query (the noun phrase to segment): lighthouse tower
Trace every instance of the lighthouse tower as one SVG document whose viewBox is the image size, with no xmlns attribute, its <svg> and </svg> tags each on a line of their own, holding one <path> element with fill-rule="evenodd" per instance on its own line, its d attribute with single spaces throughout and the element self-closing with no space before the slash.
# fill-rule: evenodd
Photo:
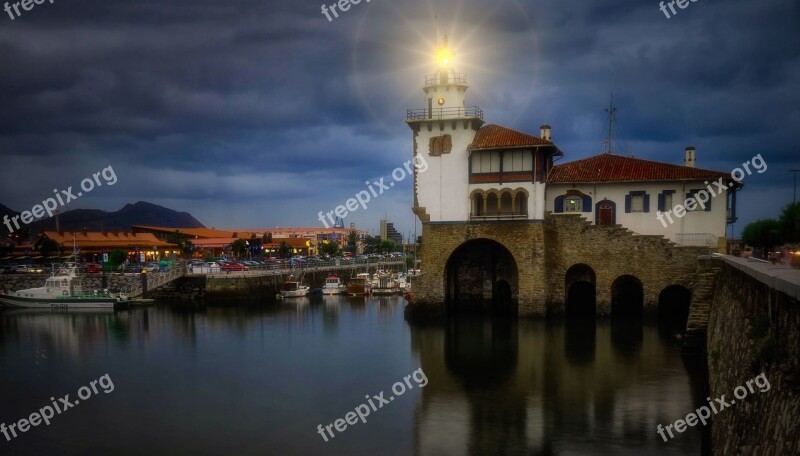
<svg viewBox="0 0 800 456">
<path fill-rule="evenodd" d="M 414 187 L 414 212 L 423 223 L 445 221 L 468 221 L 470 210 L 468 190 L 468 147 L 483 123 L 483 112 L 477 107 L 465 105 L 465 95 L 468 88 L 466 74 L 455 72 L 454 55 L 445 38 L 444 43 L 436 52 L 435 72 L 426 76 L 424 88 L 426 108 L 407 110 L 406 122 L 413 132 L 413 148 L 415 157 L 424 159 L 428 167 L 416 169 Z"/>
</svg>

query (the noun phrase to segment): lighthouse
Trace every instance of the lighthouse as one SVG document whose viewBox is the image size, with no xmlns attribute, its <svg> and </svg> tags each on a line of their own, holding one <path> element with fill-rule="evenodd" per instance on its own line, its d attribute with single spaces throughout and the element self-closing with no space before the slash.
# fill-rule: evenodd
<svg viewBox="0 0 800 456">
<path fill-rule="evenodd" d="M 413 152 L 415 156 L 421 155 L 429 165 L 425 172 L 416 172 L 414 184 L 414 212 L 423 223 L 445 221 L 465 221 L 469 219 L 468 183 L 468 157 L 466 150 L 483 123 L 483 112 L 475 106 L 466 106 L 465 98 L 468 87 L 466 74 L 455 72 L 455 54 L 445 38 L 444 44 L 436 50 L 434 72 L 425 76 L 423 91 L 425 95 L 426 108 L 407 110 L 406 122 L 413 132 Z"/>
</svg>

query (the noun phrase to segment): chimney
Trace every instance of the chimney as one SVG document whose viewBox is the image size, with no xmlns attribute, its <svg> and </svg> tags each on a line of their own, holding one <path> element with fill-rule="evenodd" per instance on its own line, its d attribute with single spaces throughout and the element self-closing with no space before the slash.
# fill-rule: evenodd
<svg viewBox="0 0 800 456">
<path fill-rule="evenodd" d="M 550 126 L 545 124 L 546 125 L 541 125 L 540 130 L 540 138 L 544 140 L 551 141 L 551 128 Z"/>
<path fill-rule="evenodd" d="M 685 149 L 685 160 L 684 166 L 694 168 L 696 164 L 696 151 L 694 146 L 687 146 Z"/>
</svg>

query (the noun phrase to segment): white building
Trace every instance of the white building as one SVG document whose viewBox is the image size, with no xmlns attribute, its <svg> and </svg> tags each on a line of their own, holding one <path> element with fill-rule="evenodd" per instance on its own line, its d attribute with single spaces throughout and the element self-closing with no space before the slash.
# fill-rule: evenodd
<svg viewBox="0 0 800 456">
<path fill-rule="evenodd" d="M 483 113 L 479 108 L 466 106 L 465 94 L 468 87 L 466 75 L 454 71 L 452 53 L 446 46 L 438 53 L 436 73 L 426 76 L 424 90 L 427 108 L 408 111 L 406 122 L 413 131 L 414 154 L 422 154 L 429 167 L 424 173 L 415 172 L 414 211 L 423 222 L 463 222 L 473 220 L 523 219 L 544 219 L 545 181 L 548 171 L 552 166 L 552 157 L 561 153 L 549 139 L 549 127 L 543 125 L 541 138 L 495 125 L 484 125 Z"/>
<path fill-rule="evenodd" d="M 466 106 L 467 76 L 454 70 L 452 51 L 446 45 L 438 51 L 436 73 L 426 76 L 424 88 L 426 108 L 408 110 L 406 122 L 413 131 L 414 154 L 421 154 L 429 165 L 425 172 L 415 171 L 414 194 L 414 212 L 423 223 L 511 220 L 544 220 L 546 210 L 555 213 L 580 213 L 593 224 L 619 224 L 638 234 L 661 235 L 679 244 L 716 246 L 725 236 L 727 223 L 735 222 L 735 190 L 726 190 L 717 196 L 709 197 L 704 206 L 676 214 L 673 208 L 704 189 L 718 192 L 714 182 L 721 178 L 728 187 L 734 181 L 725 173 L 695 168 L 695 149 L 687 147 L 684 166 L 626 157 L 608 153 L 553 166 L 553 158 L 564 155 L 551 140 L 551 126 L 541 125 L 539 137 L 496 125 L 484 125 L 483 112 L 478 107 Z"/>
<path fill-rule="evenodd" d="M 735 192 L 740 186 L 726 173 L 695 168 L 695 149 L 689 146 L 686 150 L 686 166 L 657 162 L 607 153 L 555 166 L 547 179 L 547 210 L 554 214 L 579 213 L 593 224 L 618 224 L 638 234 L 663 236 L 681 245 L 716 246 L 725 238 L 727 224 L 735 221 Z M 699 196 L 700 204 L 686 203 L 691 197 L 696 201 Z M 722 191 L 715 182 L 730 188 Z M 685 211 L 675 208 L 679 205 L 689 208 Z"/>
</svg>

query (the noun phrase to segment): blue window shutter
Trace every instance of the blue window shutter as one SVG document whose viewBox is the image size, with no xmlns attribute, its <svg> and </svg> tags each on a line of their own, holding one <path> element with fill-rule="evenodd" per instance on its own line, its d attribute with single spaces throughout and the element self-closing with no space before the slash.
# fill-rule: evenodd
<svg viewBox="0 0 800 456">
<path fill-rule="evenodd" d="M 665 195 L 662 191 L 662 193 L 658 194 L 658 201 L 657 203 L 658 207 L 658 211 L 663 212 L 665 211 Z"/>
<path fill-rule="evenodd" d="M 582 204 L 582 212 L 591 212 L 592 210 L 592 199 L 591 197 L 587 195 L 583 195 L 582 198 L 583 199 Z"/>
<path fill-rule="evenodd" d="M 649 207 L 650 199 L 650 195 L 648 194 L 644 194 L 643 199 L 643 212 L 647 213 L 650 211 Z"/>
<path fill-rule="evenodd" d="M 625 213 L 630 213 L 631 211 L 631 196 L 630 194 L 625 196 Z"/>
<path fill-rule="evenodd" d="M 554 212 L 557 213 L 563 213 L 564 211 L 564 196 L 557 196 L 555 199 L 554 208 Z"/>
<path fill-rule="evenodd" d="M 711 211 L 711 201 L 712 199 L 709 194 L 709 199 L 708 201 L 704 203 L 706 207 L 705 206 L 705 211 Z"/>
</svg>

